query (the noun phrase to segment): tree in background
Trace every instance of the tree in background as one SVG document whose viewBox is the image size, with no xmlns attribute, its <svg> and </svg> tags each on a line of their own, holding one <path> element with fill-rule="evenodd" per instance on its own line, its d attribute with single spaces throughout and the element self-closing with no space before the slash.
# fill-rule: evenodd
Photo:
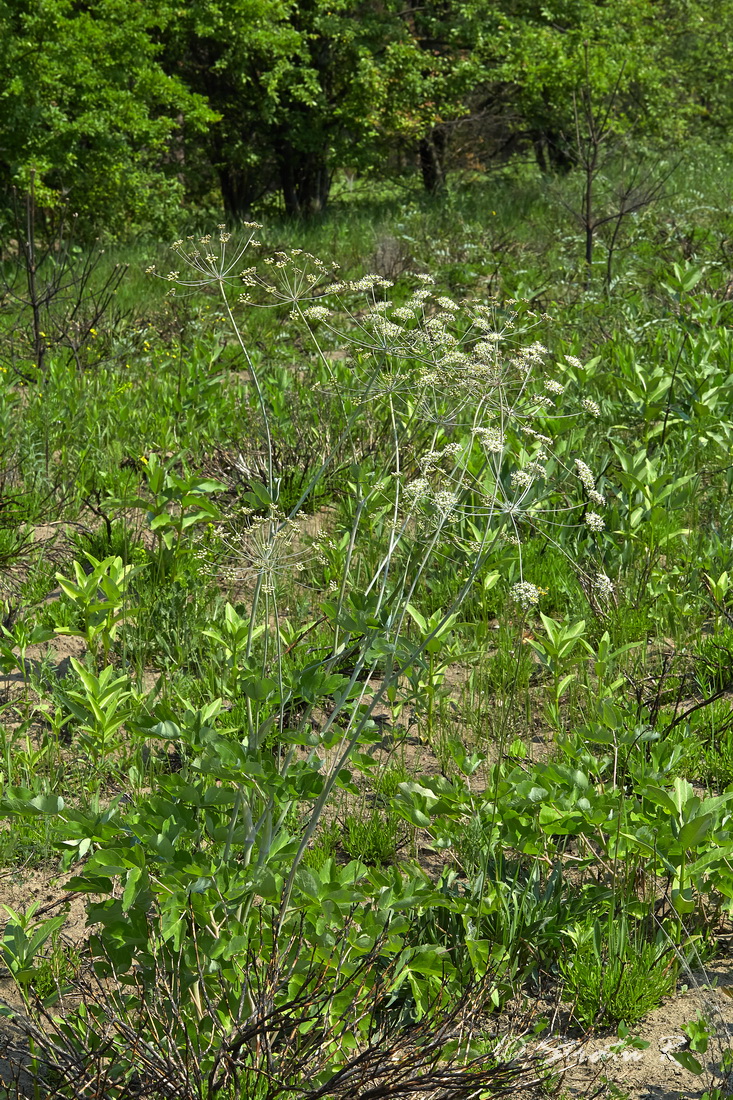
<svg viewBox="0 0 733 1100">
<path fill-rule="evenodd" d="M 209 130 L 206 142 L 207 165 L 217 176 L 226 210 L 236 217 L 246 216 L 253 203 L 268 191 L 279 190 L 288 214 L 313 214 L 326 206 L 334 171 L 339 168 L 366 169 L 384 156 L 385 138 L 398 136 L 385 127 L 385 119 L 400 112 L 416 91 L 409 66 L 397 49 L 408 37 L 400 3 L 372 0 L 357 4 L 351 0 L 194 0 L 168 27 L 165 58 L 170 72 L 180 74 L 191 90 L 204 97 L 219 117 Z M 199 146 L 191 152 L 206 177 Z M 405 84 L 395 80 L 396 63 Z"/>
<path fill-rule="evenodd" d="M 733 9 L 722 0 L 712 5 L 683 0 L 609 0 L 601 5 L 593 0 L 505 0 L 487 6 L 474 46 L 483 63 L 485 87 L 510 108 L 512 127 L 533 144 L 539 168 L 544 172 L 569 170 L 575 163 L 577 103 L 581 97 L 600 105 L 614 101 L 609 125 L 618 137 L 629 137 L 637 144 L 678 143 L 712 116 L 705 102 L 714 99 L 719 132 L 731 123 L 731 32 L 733 28 Z"/>
<path fill-rule="evenodd" d="M 578 165 L 577 103 L 609 104 L 607 148 L 676 143 L 702 129 L 720 138 L 731 128 L 733 6 L 726 0 L 524 0 L 185 0 L 0 0 L 0 190 L 7 200 L 12 186 L 25 187 L 34 168 L 38 201 L 51 205 L 65 196 L 90 228 L 102 222 L 114 230 L 174 218 L 178 201 L 209 205 L 220 195 L 229 218 L 244 218 L 263 197 L 276 192 L 289 215 L 311 215 L 325 208 L 335 172 L 346 169 L 376 178 L 388 176 L 398 164 L 420 174 L 428 192 L 440 191 L 450 166 L 485 167 L 495 155 L 532 150 L 543 172 L 568 171 Z"/>
<path fill-rule="evenodd" d="M 0 189 L 8 204 L 13 187 L 26 192 L 32 171 L 35 175 L 36 201 L 50 208 L 65 200 L 91 231 L 103 222 L 109 234 L 128 228 L 130 221 L 145 224 L 158 217 L 166 218 L 183 193 L 174 154 L 174 136 L 183 119 L 191 131 L 199 133 L 213 116 L 204 101 L 159 65 L 157 39 L 160 15 L 153 4 L 113 0 L 96 0 L 84 5 L 68 0 L 0 0 Z"/>
</svg>

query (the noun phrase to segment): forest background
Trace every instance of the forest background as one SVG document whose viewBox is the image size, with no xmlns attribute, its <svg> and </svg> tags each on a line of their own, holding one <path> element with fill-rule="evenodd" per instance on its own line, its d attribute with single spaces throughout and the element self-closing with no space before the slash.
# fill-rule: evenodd
<svg viewBox="0 0 733 1100">
<path fill-rule="evenodd" d="M 413 0 L 306 0 L 202 0 L 129 3 L 124 0 L 5 0 L 0 6 L 0 203 L 8 207 L 14 187 L 26 191 L 33 171 L 38 201 L 49 208 L 66 199 L 92 234 L 103 227 L 117 238 L 141 229 L 168 230 L 179 218 L 181 204 L 203 213 L 222 204 L 231 219 L 276 203 L 289 214 L 311 214 L 325 208 L 335 180 L 410 178 L 419 173 L 428 192 L 440 191 L 451 166 L 483 171 L 521 152 L 533 151 L 542 172 L 567 171 L 578 159 L 578 106 L 589 100 L 606 113 L 604 124 L 628 153 L 677 148 L 688 138 L 725 142 L 731 128 L 733 7 L 724 0 L 709 3 L 681 0 L 555 0 L 551 3 L 477 0 L 418 3 Z"/>
</svg>

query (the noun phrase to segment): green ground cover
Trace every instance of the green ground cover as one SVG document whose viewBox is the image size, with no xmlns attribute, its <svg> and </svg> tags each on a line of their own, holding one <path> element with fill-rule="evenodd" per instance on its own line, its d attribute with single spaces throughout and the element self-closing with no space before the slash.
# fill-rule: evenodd
<svg viewBox="0 0 733 1100">
<path fill-rule="evenodd" d="M 317 224 L 200 231 L 173 248 L 105 255 L 73 295 L 49 292 L 35 311 L 6 294 L 0 336 L 0 561 L 2 565 L 0 858 L 9 875 L 69 873 L 67 888 L 88 898 L 86 933 L 65 938 L 62 916 L 9 912 L 0 953 L 21 999 L 11 1011 L 31 1035 L 42 1096 L 403 1096 L 418 1078 L 426 1095 L 500 1095 L 504 1087 L 553 1091 L 553 1076 L 530 1045 L 549 1004 L 563 1005 L 568 1028 L 633 1031 L 691 967 L 725 951 L 733 902 L 733 529 L 730 165 L 707 159 L 705 171 L 679 166 L 655 203 L 598 231 L 593 269 L 586 270 L 572 178 L 548 185 L 529 172 L 467 182 L 440 200 L 351 200 Z M 24 267 L 6 256 L 6 283 L 27 298 Z M 44 288 L 65 259 L 52 249 L 37 271 Z M 540 1006 L 520 1039 L 516 1005 Z M 103 290 L 115 263 L 130 262 L 113 294 Z"/>
</svg>

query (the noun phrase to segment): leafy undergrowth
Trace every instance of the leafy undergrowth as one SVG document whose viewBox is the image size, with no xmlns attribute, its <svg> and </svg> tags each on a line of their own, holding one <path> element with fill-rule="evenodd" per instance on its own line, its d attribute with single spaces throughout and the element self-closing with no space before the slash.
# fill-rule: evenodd
<svg viewBox="0 0 733 1100">
<path fill-rule="evenodd" d="M 25 1062 L 49 1096 L 316 1097 L 408 1095 L 417 1079 L 425 1096 L 501 1095 L 504 1089 L 553 1090 L 553 1068 L 535 1044 L 546 1022 L 517 1016 L 517 1003 L 554 1006 L 570 1033 L 637 1028 L 694 964 L 724 950 L 733 900 L 733 564 L 729 454 L 733 430 L 730 312 L 704 267 L 659 253 L 656 281 L 628 268 L 625 295 L 558 298 L 549 317 L 527 303 L 463 298 L 426 255 L 434 276 L 345 278 L 304 252 L 273 252 L 252 226 L 237 245 L 225 233 L 204 244 L 212 259 L 177 249 L 169 283 L 197 286 L 193 299 L 166 298 L 148 326 L 99 323 L 82 366 L 57 347 L 42 370 L 1 376 L 0 555 L 6 572 L 2 642 L 2 861 L 9 870 L 42 866 L 71 873 L 67 889 L 87 895 L 88 934 L 73 944 L 62 937 L 63 917 L 9 910 L 0 952 L 18 997 L 6 1010 L 26 1037 Z"/>
</svg>

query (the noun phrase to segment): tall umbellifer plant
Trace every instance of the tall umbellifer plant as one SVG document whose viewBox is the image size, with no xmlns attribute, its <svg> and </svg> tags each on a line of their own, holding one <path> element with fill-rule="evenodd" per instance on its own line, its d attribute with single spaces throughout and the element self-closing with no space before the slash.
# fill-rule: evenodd
<svg viewBox="0 0 733 1100">
<path fill-rule="evenodd" d="M 602 497 L 586 464 L 568 471 L 552 453 L 552 433 L 564 383 L 549 373 L 546 350 L 533 339 L 540 320 L 518 303 L 457 303 L 435 291 L 431 277 L 415 275 L 396 306 L 387 296 L 392 284 L 374 275 L 344 282 L 324 263 L 296 249 L 249 261 L 259 226 L 249 224 L 245 241 L 236 246 L 226 231 L 175 245 L 176 268 L 167 275 L 172 287 L 214 287 L 245 357 L 268 451 L 265 481 L 249 483 L 236 522 L 237 567 L 249 578 L 249 616 L 229 608 L 222 628 L 206 632 L 223 649 L 227 689 L 244 701 L 242 723 L 229 729 L 219 701 L 181 715 L 160 708 L 143 727 L 151 738 L 174 740 L 182 749 L 182 771 L 162 776 L 137 804 L 117 805 L 94 817 L 68 810 L 53 795 L 32 803 L 19 793 L 5 803 L 6 814 L 57 812 L 66 831 L 69 864 L 86 857 L 70 886 L 97 896 L 88 908 L 96 970 L 114 1005 L 64 1017 L 64 1045 L 77 1051 L 72 1074 L 48 1047 L 46 1057 L 63 1079 L 105 1074 L 105 1096 L 122 1096 L 134 1081 L 149 1095 L 212 1095 L 246 1071 L 254 1082 L 247 1095 L 276 1096 L 302 1088 L 293 1061 L 282 1056 L 296 1040 L 320 1043 L 312 1095 L 339 1095 L 346 1066 L 391 1042 L 404 1020 L 446 1020 L 469 983 L 487 980 L 486 963 L 465 965 L 461 953 L 418 940 L 421 913 L 446 901 L 419 869 L 396 871 L 388 881 L 358 862 L 307 867 L 303 856 L 336 787 L 353 787 L 353 772 L 372 763 L 366 750 L 379 736 L 374 712 L 401 699 L 486 564 L 499 539 L 516 543 L 548 521 L 574 523 L 590 545 L 600 533 Z M 354 440 L 345 527 L 308 540 L 300 516 L 333 461 L 328 452 L 287 515 L 281 510 L 273 453 L 275 433 L 257 362 L 247 347 L 240 309 L 285 305 L 292 320 L 304 327 L 339 412 L 340 432 L 332 454 Z M 314 621 L 294 629 L 284 616 L 284 593 L 309 553 L 329 555 L 330 579 Z M 451 556 L 457 577 L 452 600 L 440 616 L 413 615 L 435 555 Z M 498 1049 L 480 1065 L 486 1085 L 505 1083 L 506 1061 Z M 525 607 L 538 601 L 540 590 L 521 579 L 512 594 Z M 294 1031 L 282 1023 L 300 997 L 310 1008 Z M 464 1095 L 470 1079 L 461 1070 L 441 1096 Z M 164 984 L 170 993 L 157 1003 L 165 1018 L 156 1026 L 149 1007 Z M 326 354 L 337 343 L 349 347 L 348 362 Z M 452 1053 L 466 1062 L 473 1048 L 458 1043 Z M 364 436 L 380 440 L 362 462 Z"/>
<path fill-rule="evenodd" d="M 247 263 L 247 253 L 260 251 L 258 223 L 247 223 L 245 241 L 237 243 L 222 225 L 217 233 L 173 245 L 181 266 L 166 276 L 175 287 L 216 287 L 248 367 L 263 422 L 268 451 L 267 484 L 254 486 L 250 500 L 263 514 L 244 531 L 240 547 L 254 582 L 245 660 L 253 656 L 252 643 L 259 623 L 263 662 L 255 671 L 273 681 L 277 727 L 284 730 L 292 693 L 284 692 L 279 629 L 278 582 L 286 572 L 299 513 L 330 468 L 328 455 L 287 516 L 278 509 L 278 485 L 272 462 L 273 432 L 258 372 L 238 321 L 238 309 L 287 305 L 292 320 L 302 323 L 341 403 L 347 436 L 362 437 L 367 423 L 382 436 L 381 463 L 351 487 L 353 520 L 340 579 L 323 609 L 331 630 L 330 652 L 308 667 L 308 675 L 340 680 L 337 689 L 311 693 L 310 704 L 303 709 L 296 733 L 301 738 L 322 695 L 328 694 L 330 715 L 320 727 L 324 745 L 337 729 L 338 752 L 315 805 L 288 876 L 286 902 L 303 853 L 339 775 L 372 722 L 372 714 L 450 622 L 500 538 L 520 544 L 525 533 L 561 521 L 563 509 L 590 536 L 602 532 L 604 523 L 596 509 L 604 504 L 591 470 L 580 460 L 570 472 L 552 453 L 553 418 L 566 386 L 546 368 L 547 349 L 530 337 L 542 319 L 518 302 L 459 304 L 434 290 L 431 275 L 414 275 L 416 286 L 398 306 L 387 297 L 394 283 L 377 275 L 341 281 L 335 268 L 299 248 L 266 255 L 260 265 Z M 417 643 L 407 639 L 408 608 L 416 600 L 430 561 L 438 553 L 455 555 L 462 577 L 451 606 Z M 323 346 L 335 340 L 349 348 L 352 358 L 346 370 L 337 371 Z M 521 580 L 513 594 L 522 605 L 537 602 L 539 590 Z M 260 737 L 251 708 L 248 747 L 256 748 Z M 375 515 L 383 517 L 379 547 L 375 556 Z M 575 483 L 577 504 L 568 499 L 568 477 Z M 349 678 L 337 675 L 349 653 Z M 362 537 L 369 542 L 369 555 L 360 553 Z"/>
</svg>

